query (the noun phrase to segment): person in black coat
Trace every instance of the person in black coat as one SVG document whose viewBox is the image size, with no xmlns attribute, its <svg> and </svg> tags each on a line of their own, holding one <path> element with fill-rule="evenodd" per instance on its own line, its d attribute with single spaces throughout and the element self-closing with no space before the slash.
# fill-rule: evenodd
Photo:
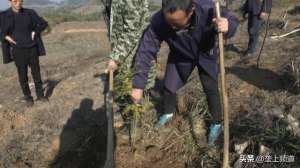
<svg viewBox="0 0 300 168">
<path fill-rule="evenodd" d="M 3 29 L 2 24 L 3 26 L 3 19 L 4 13 L 2 10 L 0 13 L 0 39 L 2 39 L 2 33 Z"/>
<path fill-rule="evenodd" d="M 269 12 L 270 13 L 271 12 L 272 4 L 272 0 L 246 0 L 245 4 L 244 4 L 243 8 L 244 18 L 248 13 L 248 30 L 249 38 L 248 47 L 243 58 L 243 59 L 247 60 L 255 56 L 255 53 L 257 49 L 258 38 L 259 36 L 259 32 L 261 25 L 261 20 L 266 18 Z"/>
<path fill-rule="evenodd" d="M 9 0 L 12 7 L 5 11 L 1 15 L 1 34 L 0 38 L 2 45 L 3 59 L 3 63 L 7 64 L 14 61 L 17 68 L 19 80 L 20 85 L 22 89 L 27 106 L 31 106 L 34 104 L 30 89 L 28 83 L 28 65 L 31 69 L 32 75 L 34 80 L 36 91 L 37 100 L 44 101 L 48 99 L 44 96 L 42 82 L 40 71 L 39 57 L 46 54 L 44 46 L 41 37 L 41 32 L 47 28 L 48 24 L 45 20 L 38 15 L 34 10 L 28 9 L 22 7 L 22 0 Z"/>
</svg>

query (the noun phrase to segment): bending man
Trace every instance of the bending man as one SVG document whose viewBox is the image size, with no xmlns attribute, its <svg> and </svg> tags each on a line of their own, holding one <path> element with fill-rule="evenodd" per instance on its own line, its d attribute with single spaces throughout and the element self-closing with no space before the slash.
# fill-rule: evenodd
<svg viewBox="0 0 300 168">
<path fill-rule="evenodd" d="M 209 144 L 213 145 L 221 132 L 221 127 L 222 117 L 218 86 L 217 48 L 215 47 L 217 31 L 225 33 L 225 37 L 230 38 L 235 34 L 238 24 L 238 19 L 226 10 L 222 10 L 222 18 L 217 20 L 214 16 L 215 14 L 214 3 L 210 0 L 163 0 L 162 9 L 153 16 L 151 20 L 150 25 L 144 34 L 137 52 L 135 59 L 135 68 L 138 70 L 134 77 L 132 95 L 133 101 L 137 103 L 142 99 L 143 91 L 146 85 L 151 62 L 155 60 L 161 44 L 164 40 L 169 45 L 170 51 L 167 64 L 164 87 L 163 103 L 164 113 L 160 117 L 156 127 L 163 126 L 172 118 L 176 110 L 176 91 L 184 85 L 194 68 L 197 67 L 202 84 L 207 97 L 209 110 L 212 115 L 213 119 L 210 129 L 209 138 Z"/>
</svg>

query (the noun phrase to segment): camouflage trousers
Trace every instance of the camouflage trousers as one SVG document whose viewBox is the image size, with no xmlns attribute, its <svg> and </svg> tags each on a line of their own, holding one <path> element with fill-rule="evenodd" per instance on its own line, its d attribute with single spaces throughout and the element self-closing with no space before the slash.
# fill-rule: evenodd
<svg viewBox="0 0 300 168">
<path fill-rule="evenodd" d="M 136 53 L 141 38 L 144 31 L 149 24 L 150 16 L 149 5 L 148 0 L 112 0 L 111 13 L 111 21 L 110 26 L 111 34 L 110 32 L 111 47 L 111 51 L 110 58 L 118 62 L 120 67 L 121 65 L 124 72 L 131 70 L 133 59 Z M 155 66 L 153 66 L 152 70 L 149 76 L 150 77 L 148 81 L 149 85 L 146 88 L 150 88 L 154 85 L 156 70 Z"/>
</svg>

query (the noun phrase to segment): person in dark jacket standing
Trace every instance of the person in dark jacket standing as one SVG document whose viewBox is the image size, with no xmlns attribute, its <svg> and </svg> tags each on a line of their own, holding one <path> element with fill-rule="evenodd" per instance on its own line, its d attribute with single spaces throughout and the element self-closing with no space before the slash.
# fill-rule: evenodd
<svg viewBox="0 0 300 168">
<path fill-rule="evenodd" d="M 32 75 L 34 81 L 36 92 L 37 100 L 42 101 L 47 101 L 47 98 L 44 96 L 41 76 L 40 72 L 39 57 L 41 55 L 45 55 L 45 49 L 42 42 L 41 37 L 41 32 L 45 30 L 48 24 L 44 19 L 37 15 L 37 14 L 34 10 L 28 9 L 22 7 L 23 0 L 10 0 L 11 7 L 2 14 L 2 28 L 1 37 L 3 57 L 3 63 L 6 64 L 14 61 L 17 68 L 19 80 L 20 85 L 24 95 L 27 106 L 31 106 L 34 104 L 30 89 L 28 83 L 28 65 L 31 69 Z"/>
<path fill-rule="evenodd" d="M 157 54 L 163 41 L 169 45 L 170 51 L 168 59 L 165 77 L 163 101 L 163 106 L 164 110 L 157 123 L 156 127 L 164 126 L 173 116 L 176 110 L 176 91 L 186 83 L 188 78 L 195 67 L 197 66 L 202 85 L 207 96 L 209 110 L 213 118 L 209 133 L 209 144 L 213 146 L 215 141 L 220 134 L 222 129 L 221 125 L 222 117 L 218 86 L 218 80 L 217 49 L 215 45 L 218 31 L 225 33 L 225 37 L 229 38 L 234 35 L 238 26 L 238 21 L 236 17 L 226 10 L 222 8 L 222 18 L 218 19 L 215 18 L 215 6 L 213 1 L 209 0 L 163 0 L 162 9 L 155 14 L 152 18 L 149 26 L 146 30 L 141 40 L 135 59 L 135 67 L 137 71 L 134 76 L 133 83 L 132 98 L 135 103 L 139 103 L 142 97 L 144 89 L 146 85 L 148 75 L 152 61 L 156 59 Z"/>
<path fill-rule="evenodd" d="M 2 10 L 0 13 L 0 39 L 2 39 L 1 35 L 2 37 L 3 26 L 2 28 L 3 24 L 3 19 L 4 13 Z"/>
<path fill-rule="evenodd" d="M 259 32 L 261 25 L 261 20 L 265 19 L 271 11 L 272 5 L 272 0 L 246 0 L 246 1 L 243 7 L 244 16 L 245 18 L 247 13 L 248 15 L 248 30 L 249 38 L 248 47 L 243 58 L 243 59 L 247 60 L 253 58 L 257 49 L 257 45 L 259 36 Z"/>
</svg>

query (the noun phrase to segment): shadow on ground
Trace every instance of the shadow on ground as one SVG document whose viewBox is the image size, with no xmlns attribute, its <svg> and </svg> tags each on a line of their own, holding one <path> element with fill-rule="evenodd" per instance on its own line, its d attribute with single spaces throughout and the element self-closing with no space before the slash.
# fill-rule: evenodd
<svg viewBox="0 0 300 168">
<path fill-rule="evenodd" d="M 287 74 L 280 75 L 270 70 L 261 68 L 257 68 L 256 66 L 245 67 L 241 67 L 235 66 L 234 67 L 230 67 L 226 68 L 227 72 L 235 75 L 242 80 L 261 89 L 271 91 L 282 91 L 286 90 L 290 92 L 291 93 L 295 94 L 296 90 L 290 89 L 293 86 L 288 86 L 287 83 L 293 83 L 289 81 L 292 80 L 291 77 L 286 75 Z"/>
<path fill-rule="evenodd" d="M 45 83 L 46 83 L 45 94 L 46 97 L 49 98 L 51 97 L 55 88 L 59 83 L 61 81 L 55 80 L 46 80 Z"/>
<path fill-rule="evenodd" d="M 107 122 L 105 110 L 103 107 L 95 110 L 93 108 L 93 100 L 86 98 L 81 101 L 79 108 L 74 110 L 71 116 L 64 127 L 62 132 L 60 136 L 60 144 L 59 151 L 55 159 L 50 166 L 52 168 L 97 168 L 102 167 L 106 159 L 107 129 Z"/>
</svg>

